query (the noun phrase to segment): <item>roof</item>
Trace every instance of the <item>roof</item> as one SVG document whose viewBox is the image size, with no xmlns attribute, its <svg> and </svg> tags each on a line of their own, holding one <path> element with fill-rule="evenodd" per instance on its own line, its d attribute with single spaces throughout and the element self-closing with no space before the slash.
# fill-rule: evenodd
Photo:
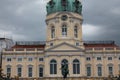
<svg viewBox="0 0 120 80">
<path fill-rule="evenodd" d="M 91 47 L 89 48 L 96 47 L 118 47 L 115 43 L 114 41 L 86 41 L 88 42 L 84 42 L 84 44 L 85 48 Z"/>
<path fill-rule="evenodd" d="M 12 48 L 40 48 L 44 49 L 45 47 L 45 41 L 24 41 L 20 42 L 21 41 L 17 42 L 16 43 Z M 120 47 L 116 45 L 114 41 L 85 41 L 84 44 L 85 48 L 89 48 L 102 47 Z"/>
<path fill-rule="evenodd" d="M 17 41 L 13 47 L 11 48 L 40 48 L 44 49 L 45 45 L 45 42 L 43 41 Z"/>
<path fill-rule="evenodd" d="M 15 45 L 11 48 L 40 48 L 44 49 L 45 45 Z"/>
</svg>

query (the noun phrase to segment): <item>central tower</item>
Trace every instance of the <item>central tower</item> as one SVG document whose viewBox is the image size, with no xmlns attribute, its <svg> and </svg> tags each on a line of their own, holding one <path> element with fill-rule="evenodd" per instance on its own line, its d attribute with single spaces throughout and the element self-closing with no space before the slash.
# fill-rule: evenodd
<svg viewBox="0 0 120 80">
<path fill-rule="evenodd" d="M 47 23 L 47 32 L 46 45 L 46 49 L 50 48 L 56 45 L 58 45 L 62 43 L 67 43 L 71 45 L 75 46 L 79 48 L 83 48 L 82 37 L 82 23 L 83 21 L 81 11 L 82 13 L 82 5 L 80 1 L 78 0 L 50 0 L 47 4 L 46 8 L 47 10 L 46 25 Z"/>
</svg>

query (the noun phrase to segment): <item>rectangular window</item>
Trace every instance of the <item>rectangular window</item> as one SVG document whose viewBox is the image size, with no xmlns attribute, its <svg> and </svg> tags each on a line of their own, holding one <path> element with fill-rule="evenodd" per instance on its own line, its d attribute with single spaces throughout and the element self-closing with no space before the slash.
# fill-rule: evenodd
<svg viewBox="0 0 120 80">
<path fill-rule="evenodd" d="M 87 67 L 87 76 L 91 76 L 91 67 Z"/>
<path fill-rule="evenodd" d="M 108 57 L 108 60 L 112 60 L 112 57 Z"/>
<path fill-rule="evenodd" d="M 28 58 L 28 61 L 32 61 L 34 59 L 32 58 Z"/>
<path fill-rule="evenodd" d="M 39 58 L 40 63 L 41 62 L 45 60 L 43 58 Z"/>
<path fill-rule="evenodd" d="M 11 73 L 11 67 L 7 67 L 7 75 L 9 75 L 10 77 Z"/>
<path fill-rule="evenodd" d="M 18 72 L 18 76 L 21 77 L 22 73 L 22 68 L 20 67 L 18 67 L 17 72 Z"/>
<path fill-rule="evenodd" d="M 51 38 L 55 38 L 55 29 L 53 25 L 51 28 Z"/>
<path fill-rule="evenodd" d="M 7 58 L 7 62 L 11 62 L 13 60 L 11 58 Z"/>
<path fill-rule="evenodd" d="M 41 67 L 39 67 L 39 77 L 43 77 L 43 68 Z"/>
<path fill-rule="evenodd" d="M 18 62 L 21 62 L 22 60 L 22 58 L 18 58 Z"/>
<path fill-rule="evenodd" d="M 92 59 L 89 57 L 87 57 L 86 60 L 89 61 Z"/>
<path fill-rule="evenodd" d="M 68 26 L 64 25 L 62 27 L 62 36 L 65 37 L 67 36 L 67 27 Z"/>
<path fill-rule="evenodd" d="M 76 25 L 74 28 L 74 34 L 75 38 L 78 38 L 78 27 Z"/>
<path fill-rule="evenodd" d="M 113 75 L 113 67 L 109 67 L 111 66 L 107 67 L 109 68 L 109 74 L 112 75 Z"/>
<path fill-rule="evenodd" d="M 28 70 L 28 77 L 32 77 L 32 67 L 29 67 Z"/>
<path fill-rule="evenodd" d="M 102 76 L 102 67 L 98 67 L 98 76 Z"/>
<path fill-rule="evenodd" d="M 101 57 L 97 57 L 97 60 L 101 60 Z"/>
</svg>

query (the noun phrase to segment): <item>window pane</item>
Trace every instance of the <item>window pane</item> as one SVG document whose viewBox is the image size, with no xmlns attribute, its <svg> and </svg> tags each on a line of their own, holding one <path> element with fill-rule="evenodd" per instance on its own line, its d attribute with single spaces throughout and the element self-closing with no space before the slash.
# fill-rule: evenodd
<svg viewBox="0 0 120 80">
<path fill-rule="evenodd" d="M 73 62 L 73 74 L 80 74 L 80 65 L 78 60 L 76 58 Z"/>
<path fill-rule="evenodd" d="M 53 74 L 53 64 L 50 64 L 50 74 Z"/>
<path fill-rule="evenodd" d="M 77 64 L 77 74 L 80 74 L 80 66 L 81 65 Z"/>
<path fill-rule="evenodd" d="M 18 68 L 18 76 L 21 77 L 22 72 L 22 68 L 20 68 L 22 67 Z"/>
<path fill-rule="evenodd" d="M 51 60 L 50 63 L 50 74 L 57 74 L 57 62 L 55 60 Z"/>
<path fill-rule="evenodd" d="M 91 76 L 91 67 L 87 67 L 87 76 Z"/>
<path fill-rule="evenodd" d="M 98 76 L 102 76 L 102 67 L 98 67 Z"/>
<path fill-rule="evenodd" d="M 109 67 L 109 74 L 112 75 L 113 73 L 113 67 Z"/>
<path fill-rule="evenodd" d="M 41 66 L 39 69 L 39 77 L 43 77 L 43 68 Z"/>
<path fill-rule="evenodd" d="M 57 74 L 57 67 L 55 63 L 54 66 L 54 74 Z"/>
<path fill-rule="evenodd" d="M 51 38 L 54 38 L 55 36 L 55 28 L 53 26 L 51 29 Z"/>
<path fill-rule="evenodd" d="M 11 68 L 9 66 L 7 69 L 7 75 L 11 75 Z"/>
<path fill-rule="evenodd" d="M 78 29 L 76 25 L 74 28 L 74 34 L 75 38 L 78 38 Z"/>
<path fill-rule="evenodd" d="M 28 70 L 28 77 L 32 77 L 32 67 L 29 67 Z"/>
<path fill-rule="evenodd" d="M 62 28 L 62 36 L 65 37 L 67 36 L 67 29 L 66 25 L 63 25 Z"/>
<path fill-rule="evenodd" d="M 76 66 L 77 65 L 73 64 L 73 74 L 76 74 Z"/>
</svg>

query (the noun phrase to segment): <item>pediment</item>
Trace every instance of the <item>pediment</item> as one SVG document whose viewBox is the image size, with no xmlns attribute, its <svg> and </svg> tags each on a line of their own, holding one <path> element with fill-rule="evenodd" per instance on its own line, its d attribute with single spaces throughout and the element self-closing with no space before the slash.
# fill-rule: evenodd
<svg viewBox="0 0 120 80">
<path fill-rule="evenodd" d="M 82 51 L 84 50 L 75 46 L 64 42 L 64 43 L 59 44 L 48 49 L 45 51 L 69 51 L 67 52 L 72 51 Z"/>
</svg>

